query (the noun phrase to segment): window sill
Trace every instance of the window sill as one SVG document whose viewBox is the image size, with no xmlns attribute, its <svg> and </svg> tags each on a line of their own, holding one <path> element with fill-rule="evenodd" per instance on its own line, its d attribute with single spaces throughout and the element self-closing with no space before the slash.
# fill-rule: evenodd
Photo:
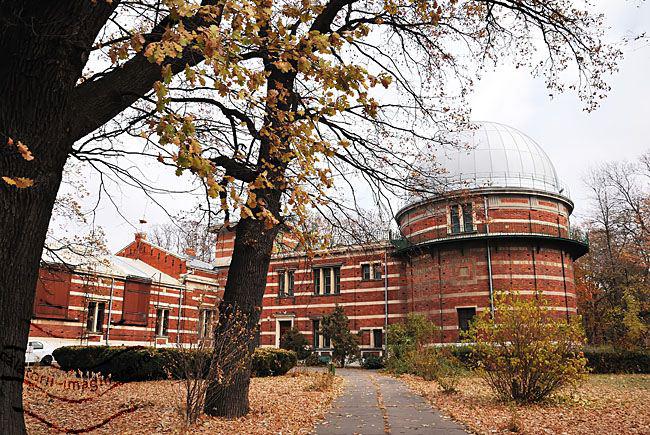
<svg viewBox="0 0 650 435">
<path fill-rule="evenodd" d="M 457 235 L 474 234 L 478 234 L 478 231 L 476 230 L 473 230 L 469 231 L 464 231 L 450 232 L 446 233 L 451 236 Z"/>
<path fill-rule="evenodd" d="M 340 291 L 339 293 L 320 294 L 315 294 L 317 293 L 312 294 L 312 296 L 339 296 L 341 295 Z"/>
<path fill-rule="evenodd" d="M 362 277 L 361 282 L 374 282 L 383 281 L 383 277 L 381 278 L 364 279 Z"/>
</svg>

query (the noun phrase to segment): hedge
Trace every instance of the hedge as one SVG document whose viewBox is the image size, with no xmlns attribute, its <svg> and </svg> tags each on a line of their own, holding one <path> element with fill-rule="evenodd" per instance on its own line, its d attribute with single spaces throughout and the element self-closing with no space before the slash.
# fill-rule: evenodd
<svg viewBox="0 0 650 435">
<path fill-rule="evenodd" d="M 622 373 L 631 373 L 650 374 L 650 350 L 633 350 L 617 349 L 608 347 L 590 348 L 584 348 L 584 354 L 588 361 L 588 366 L 591 370 L 591 373 L 599 374 Z"/>
<path fill-rule="evenodd" d="M 257 348 L 254 353 L 252 363 L 252 372 L 258 377 L 285 375 L 289 370 L 297 365 L 297 356 L 295 352 L 290 350 L 270 348 Z"/>
<path fill-rule="evenodd" d="M 587 365 L 591 373 L 598 374 L 633 373 L 650 374 L 650 350 L 646 349 L 640 350 L 629 350 L 606 347 L 587 347 L 583 349 L 584 354 L 588 361 Z M 471 369 L 476 367 L 476 363 L 473 358 L 471 345 L 465 345 L 461 346 L 450 346 L 451 352 L 456 357 L 467 367 Z"/>
<path fill-rule="evenodd" d="M 122 382 L 160 380 L 172 378 L 179 379 L 184 375 L 178 368 L 180 359 L 188 357 L 187 350 L 181 350 L 173 348 L 129 347 L 83 346 L 67 346 L 56 349 L 52 354 L 62 369 L 67 371 L 72 370 L 76 371 L 100 373 L 104 376 L 110 376 L 112 380 Z M 283 375 L 298 363 L 295 352 L 279 349 L 255 349 L 252 361 L 252 375 L 259 377 Z M 194 351 L 189 351 L 192 358 L 207 358 L 207 355 Z"/>
</svg>

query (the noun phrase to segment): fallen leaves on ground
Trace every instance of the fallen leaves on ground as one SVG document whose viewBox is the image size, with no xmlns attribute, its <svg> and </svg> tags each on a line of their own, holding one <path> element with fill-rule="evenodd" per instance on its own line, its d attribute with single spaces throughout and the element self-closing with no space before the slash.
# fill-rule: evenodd
<svg viewBox="0 0 650 435">
<path fill-rule="evenodd" d="M 339 377 L 332 377 L 332 388 L 325 390 L 312 388 L 314 384 L 320 381 L 321 373 L 302 371 L 284 376 L 252 379 L 249 396 L 251 411 L 247 416 L 232 420 L 203 416 L 197 424 L 189 428 L 184 427 L 181 411 L 182 394 L 179 383 L 175 381 L 136 382 L 124 384 L 107 384 L 91 392 L 88 388 L 71 391 L 69 384 L 59 380 L 61 373 L 51 368 L 39 368 L 46 378 L 31 377 L 32 383 L 24 385 L 24 403 L 27 427 L 30 434 L 46 434 L 59 433 L 63 430 L 72 431 L 101 426 L 86 433 L 101 434 L 203 433 L 218 434 L 306 434 L 312 432 L 315 423 L 322 418 L 329 409 L 334 398 L 340 394 L 343 380 Z M 58 381 L 54 385 L 46 380 L 55 372 Z M 65 374 L 73 383 L 77 378 L 70 374 Z M 72 400 L 60 400 L 64 397 Z"/>
<path fill-rule="evenodd" d="M 407 375 L 401 377 L 415 392 L 423 396 L 446 415 L 462 423 L 476 434 L 509 434 L 513 433 L 528 434 L 650 434 L 650 375 L 590 375 L 586 382 L 574 389 L 563 391 L 542 404 L 524 406 L 497 402 L 488 387 L 479 377 L 467 377 L 460 380 L 457 393 L 445 395 L 437 384 L 414 376 Z"/>
</svg>

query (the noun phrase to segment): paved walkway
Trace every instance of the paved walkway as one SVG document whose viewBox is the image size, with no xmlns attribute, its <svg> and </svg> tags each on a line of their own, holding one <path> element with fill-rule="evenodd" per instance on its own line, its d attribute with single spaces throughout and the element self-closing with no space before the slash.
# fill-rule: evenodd
<svg viewBox="0 0 650 435">
<path fill-rule="evenodd" d="M 335 402 L 332 409 L 326 416 L 325 421 L 316 426 L 316 435 L 346 435 L 361 434 L 365 435 L 396 434 L 459 435 L 467 433 L 461 425 L 443 417 L 436 411 L 421 397 L 411 392 L 406 385 L 396 379 L 370 371 L 354 369 L 337 369 L 337 373 L 346 379 L 345 391 Z"/>
</svg>

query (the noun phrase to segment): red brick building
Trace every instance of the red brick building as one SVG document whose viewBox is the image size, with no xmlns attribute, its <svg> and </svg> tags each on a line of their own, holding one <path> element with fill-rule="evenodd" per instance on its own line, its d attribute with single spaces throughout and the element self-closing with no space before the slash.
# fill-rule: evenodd
<svg viewBox="0 0 650 435">
<path fill-rule="evenodd" d="M 440 325 L 439 342 L 454 342 L 476 312 L 493 309 L 494 293 L 513 291 L 532 297 L 540 292 L 559 316 L 568 316 L 576 312 L 573 261 L 588 251 L 587 244 L 572 237 L 569 220 L 573 205 L 542 148 L 521 132 L 500 124 L 480 123 L 477 129 L 458 134 L 460 147 L 445 155 L 441 162 L 447 174 L 437 177 L 447 190 L 410 201 L 394 216 L 399 229 L 397 237 L 381 243 L 336 248 L 317 252 L 310 258 L 289 239 L 280 240 L 269 269 L 260 322 L 260 346 L 278 346 L 282 334 L 293 326 L 299 329 L 320 353 L 329 352 L 329 339 L 318 334 L 320 318 L 340 304 L 351 321 L 351 329 L 361 335 L 362 351 L 376 353 L 382 350 L 386 325 L 400 321 L 409 313 L 422 313 Z M 179 255 L 155 246 L 139 234 L 130 245 L 93 267 L 77 267 L 73 274 L 50 265 L 41 271 L 31 337 L 52 337 L 62 343 L 96 343 L 166 345 L 189 342 L 205 332 L 206 324 L 214 314 L 225 283 L 235 236 L 232 226 L 220 228 L 214 265 L 198 261 L 189 253 Z"/>
</svg>

